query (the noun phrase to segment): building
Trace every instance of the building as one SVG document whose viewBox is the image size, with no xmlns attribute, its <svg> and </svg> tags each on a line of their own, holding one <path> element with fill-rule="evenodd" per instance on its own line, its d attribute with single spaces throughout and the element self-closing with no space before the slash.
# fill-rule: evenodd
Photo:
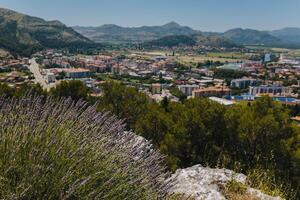
<svg viewBox="0 0 300 200">
<path fill-rule="evenodd" d="M 48 72 L 45 77 L 47 83 L 52 83 L 56 82 L 56 78 L 54 73 Z"/>
<path fill-rule="evenodd" d="M 198 97 L 210 97 L 214 96 L 217 97 L 221 97 L 226 95 L 230 95 L 231 91 L 229 88 L 225 87 L 207 87 L 209 88 L 205 88 L 197 89 L 192 92 L 192 96 L 193 98 Z"/>
<path fill-rule="evenodd" d="M 161 94 L 162 90 L 161 84 L 157 83 L 156 84 L 152 84 L 151 89 L 152 94 Z"/>
<path fill-rule="evenodd" d="M 66 68 L 68 69 L 64 69 L 62 70 L 66 73 L 66 77 L 69 78 L 75 79 L 78 78 L 85 78 L 90 77 L 91 73 L 90 70 L 82 68 Z"/>
<path fill-rule="evenodd" d="M 197 85 L 178 85 L 178 89 L 187 96 L 192 96 L 192 92 L 197 89 L 199 89 L 199 86 Z"/>
<path fill-rule="evenodd" d="M 248 78 L 243 78 L 241 79 L 235 79 L 231 81 L 231 87 L 234 88 L 244 89 L 249 87 L 250 86 L 257 86 L 262 82 L 259 80 Z"/>
<path fill-rule="evenodd" d="M 273 85 L 271 86 L 266 86 L 250 87 L 249 92 L 250 95 L 257 96 L 265 95 L 274 96 L 292 96 L 292 89 L 288 87 L 286 87 Z"/>
</svg>

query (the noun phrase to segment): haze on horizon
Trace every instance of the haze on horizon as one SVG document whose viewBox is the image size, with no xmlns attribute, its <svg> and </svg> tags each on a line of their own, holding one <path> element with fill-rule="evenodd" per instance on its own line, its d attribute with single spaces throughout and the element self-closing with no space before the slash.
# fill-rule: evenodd
<svg viewBox="0 0 300 200">
<path fill-rule="evenodd" d="M 89 0 L 88 2 L 83 0 L 28 0 L 24 1 L 20 0 L 0 0 L 0 7 L 6 8 L 48 20 L 58 20 L 69 26 L 99 26 L 105 24 L 116 24 L 121 26 L 132 27 L 147 25 L 161 25 L 173 21 L 185 26 L 189 26 L 195 29 L 203 31 L 225 31 L 229 29 L 238 27 L 262 30 L 272 30 L 287 27 L 300 27 L 300 17 L 299 13 L 300 5 L 300 0 L 268 0 L 264 1 L 258 0 L 245 1 L 237 0 L 168 0 L 164 1 L 158 0 L 145 1 L 137 0 Z"/>
</svg>

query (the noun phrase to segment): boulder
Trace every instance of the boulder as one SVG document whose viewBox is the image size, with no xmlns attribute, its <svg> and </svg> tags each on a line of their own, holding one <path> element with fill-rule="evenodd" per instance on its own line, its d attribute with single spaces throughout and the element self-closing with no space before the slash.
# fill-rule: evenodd
<svg viewBox="0 0 300 200">
<path fill-rule="evenodd" d="M 181 194 L 196 200 L 226 200 L 226 198 L 222 192 L 222 187 L 220 186 L 225 186 L 228 181 L 234 180 L 241 183 L 245 183 L 247 177 L 244 174 L 236 173 L 233 171 L 226 169 L 215 169 L 207 167 L 202 167 L 201 165 L 197 165 L 192 167 L 184 169 L 180 169 L 175 172 L 167 181 L 173 181 L 174 185 L 170 189 L 170 194 Z M 251 188 L 247 188 L 246 193 L 252 196 L 256 199 L 263 200 L 283 200 L 279 197 L 272 197 L 261 192 L 261 191 Z"/>
</svg>

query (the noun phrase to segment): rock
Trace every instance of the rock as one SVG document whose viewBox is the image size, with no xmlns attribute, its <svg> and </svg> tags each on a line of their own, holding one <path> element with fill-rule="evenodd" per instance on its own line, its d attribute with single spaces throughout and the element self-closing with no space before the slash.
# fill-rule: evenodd
<svg viewBox="0 0 300 200">
<path fill-rule="evenodd" d="M 241 183 L 245 183 L 247 177 L 243 174 L 236 173 L 230 170 L 226 169 L 214 169 L 207 167 L 202 167 L 201 165 L 197 165 L 192 167 L 184 169 L 180 169 L 176 171 L 176 173 L 172 175 L 168 181 L 173 180 L 175 183 L 170 190 L 170 194 L 182 194 L 188 197 L 191 197 L 196 200 L 226 200 L 226 198 L 222 192 L 220 186 L 225 184 L 231 180 L 234 180 Z M 252 188 L 248 188 L 246 193 L 252 195 L 258 199 L 265 200 L 283 200 L 279 197 L 272 197 L 268 195 L 264 194 L 260 191 Z"/>
</svg>

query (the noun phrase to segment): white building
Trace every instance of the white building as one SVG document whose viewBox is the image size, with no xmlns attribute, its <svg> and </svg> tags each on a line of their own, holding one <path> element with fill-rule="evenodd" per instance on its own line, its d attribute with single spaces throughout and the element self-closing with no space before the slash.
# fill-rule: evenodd
<svg viewBox="0 0 300 200">
<path fill-rule="evenodd" d="M 178 85 L 178 89 L 182 92 L 187 96 L 192 96 L 192 92 L 197 89 L 199 89 L 199 86 L 197 85 Z"/>
<path fill-rule="evenodd" d="M 47 83 L 52 83 L 56 82 L 56 78 L 54 74 L 54 73 L 49 72 L 47 73 L 45 78 Z"/>
<path fill-rule="evenodd" d="M 276 96 L 292 96 L 292 89 L 288 87 L 286 87 L 271 85 L 273 86 L 266 86 L 250 87 L 249 92 L 250 95 L 257 96 L 265 95 Z"/>
<path fill-rule="evenodd" d="M 231 87 L 234 88 L 244 89 L 249 87 L 250 86 L 256 86 L 260 84 L 262 82 L 260 81 L 255 79 L 249 78 L 244 78 L 240 79 L 235 79 L 231 81 Z"/>
</svg>

